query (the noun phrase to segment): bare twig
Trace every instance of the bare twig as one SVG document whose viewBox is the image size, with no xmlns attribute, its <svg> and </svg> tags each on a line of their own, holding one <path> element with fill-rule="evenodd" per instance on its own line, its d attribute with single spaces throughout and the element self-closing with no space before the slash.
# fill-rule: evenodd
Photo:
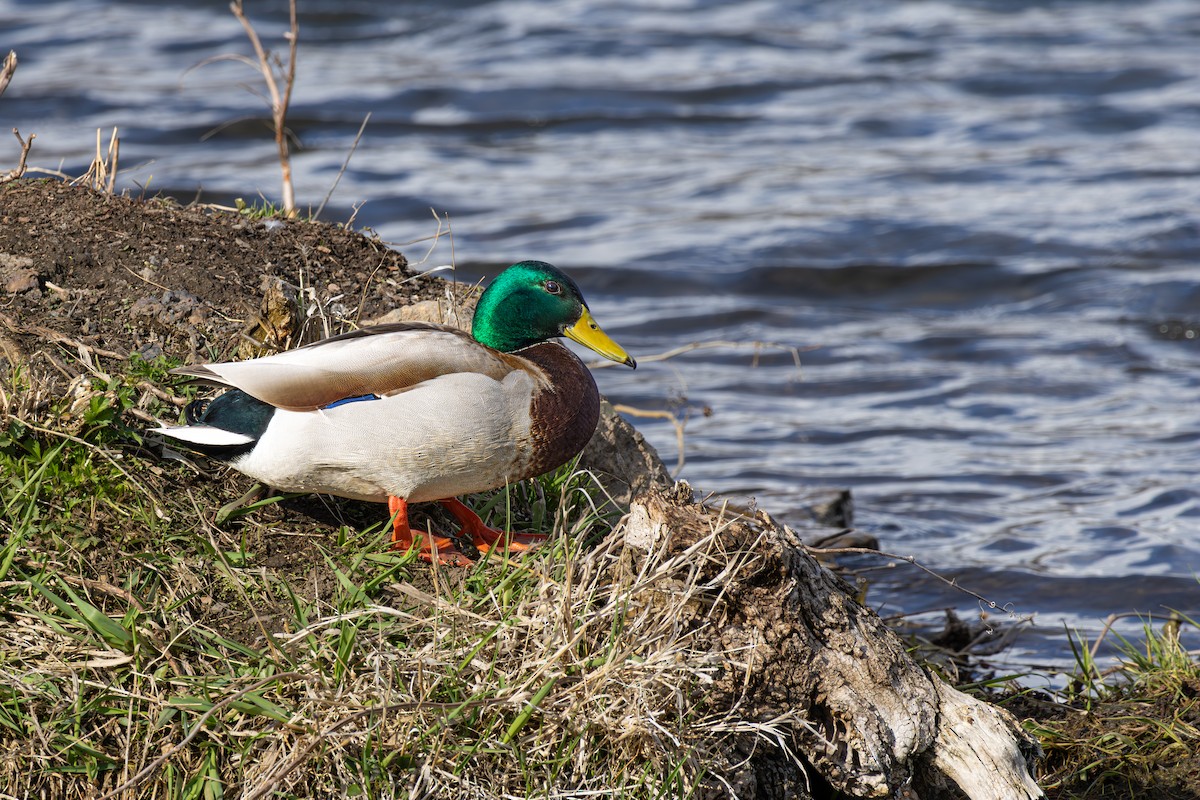
<svg viewBox="0 0 1200 800">
<path fill-rule="evenodd" d="M 55 177 L 65 182 L 71 181 L 74 177 L 61 170 L 49 168 L 35 167 L 28 167 L 26 171 L 30 173 L 45 175 Z M 36 137 L 32 133 L 31 138 Z"/>
<path fill-rule="evenodd" d="M 18 64 L 18 59 L 15 51 L 9 51 L 2 65 L 0 65 L 0 95 L 2 95 L 7 87 L 13 75 Z"/>
<path fill-rule="evenodd" d="M 137 387 L 145 393 L 152 395 L 162 401 L 180 408 L 186 406 L 190 401 L 186 398 L 177 396 L 161 389 L 148 381 L 143 380 L 138 382 Z"/>
<path fill-rule="evenodd" d="M 23 139 L 20 134 L 18 129 L 14 127 L 12 130 L 21 145 L 21 152 L 17 167 L 4 175 L 0 176 L 0 183 L 3 183 L 21 178 L 25 173 L 27 169 L 26 163 L 29 152 L 36 137 L 36 133 L 31 133 L 27 139 Z M 3 83 L 0 83 L 0 93 L 3 89 Z"/>
<path fill-rule="evenodd" d="M 361 140 L 366 127 L 371 117 L 371 113 L 369 111 L 363 121 L 336 177 L 328 192 L 315 213 L 312 215 L 314 220 L 319 218 L 346 170 L 350 161 L 356 150 Z"/>
<path fill-rule="evenodd" d="M 932 577 L 961 592 L 977 600 L 982 611 L 990 610 L 1004 613 L 1011 619 L 1022 619 L 1011 603 L 1000 604 L 959 584 L 957 578 L 949 578 L 917 561 L 915 556 L 894 554 L 873 548 L 855 547 L 837 547 L 827 548 L 805 547 L 806 551 L 813 554 L 827 555 L 858 554 L 879 556 L 896 561 L 905 562 L 923 571 Z"/>
<path fill-rule="evenodd" d="M 737 349 L 749 346 L 755 349 L 752 366 L 757 366 L 760 353 L 765 348 L 780 350 L 791 354 L 796 368 L 796 378 L 802 377 L 800 352 L 817 349 L 817 345 L 800 348 L 780 343 L 763 341 L 745 342 L 717 340 L 704 342 L 693 342 L 673 348 L 664 352 L 646 356 L 638 355 L 638 363 L 667 360 L 681 354 L 702 349 L 726 348 Z M 593 369 L 617 366 L 615 362 L 599 362 L 588 365 Z"/>
<path fill-rule="evenodd" d="M 112 359 L 123 360 L 127 358 L 126 354 L 84 344 L 59 332 L 37 324 L 22 326 L 13 317 L 0 312 L 0 323 L 15 334 L 22 334 L 33 335 L 62 344 L 80 351 L 85 351 L 93 355 Z"/>
<path fill-rule="evenodd" d="M 621 404 L 614 404 L 613 407 L 615 411 L 637 417 L 646 418 L 659 418 L 668 420 L 674 427 L 676 434 L 678 450 L 677 464 L 672 472 L 672 478 L 677 478 L 681 472 L 685 462 L 685 435 L 684 423 L 674 414 L 665 410 L 647 410 Z"/>
<path fill-rule="evenodd" d="M 289 0 L 290 30 L 285 36 L 289 41 L 288 58 L 286 67 L 262 45 L 260 38 L 244 12 L 243 0 L 235 0 L 230 5 L 230 10 L 242 25 L 255 51 L 258 61 L 258 67 L 262 74 L 269 93 L 275 137 L 282 174 L 282 209 L 290 217 L 296 214 L 286 119 L 295 80 L 296 59 L 299 31 L 296 0 Z M 283 84 L 281 91 L 280 84 L 281 79 Z"/>
<path fill-rule="evenodd" d="M 117 129 L 115 126 L 110 140 L 108 152 L 109 157 L 108 162 L 109 169 L 106 190 L 109 194 L 113 193 L 115 186 L 115 180 L 118 169 L 119 155 L 119 147 L 120 141 L 117 135 Z"/>
</svg>

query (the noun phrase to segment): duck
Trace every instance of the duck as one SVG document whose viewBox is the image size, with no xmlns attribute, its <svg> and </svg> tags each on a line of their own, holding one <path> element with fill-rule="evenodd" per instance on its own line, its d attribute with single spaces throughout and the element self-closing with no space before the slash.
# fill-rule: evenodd
<svg viewBox="0 0 1200 800">
<path fill-rule="evenodd" d="M 184 425 L 163 425 L 150 432 L 223 463 L 259 482 L 285 492 L 318 493 L 389 504 L 392 547 L 406 551 L 416 548 L 421 559 L 451 566 L 469 566 L 478 560 L 458 546 L 469 539 L 478 553 L 526 550 L 545 539 L 546 534 L 508 532 L 487 526 L 458 496 L 494 489 L 549 472 L 574 458 L 590 440 L 599 421 L 600 395 L 590 370 L 558 337 L 567 338 L 610 360 L 636 369 L 636 361 L 603 331 L 592 315 L 576 282 L 560 269 L 543 261 L 527 260 L 503 269 L 479 298 L 469 333 L 450 326 L 419 322 L 388 323 L 365 327 L 272 355 L 247 360 L 184 366 L 171 371 L 188 379 L 225 388 L 216 398 L 193 401 L 184 409 Z M 413 530 L 408 518 L 409 503 L 440 502 L 462 527 L 456 536 L 436 536 L 429 530 Z"/>
</svg>

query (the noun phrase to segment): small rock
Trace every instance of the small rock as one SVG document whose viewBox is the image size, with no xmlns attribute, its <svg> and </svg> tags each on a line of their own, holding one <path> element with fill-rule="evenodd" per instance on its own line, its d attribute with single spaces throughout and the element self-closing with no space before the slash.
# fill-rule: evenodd
<svg viewBox="0 0 1200 800">
<path fill-rule="evenodd" d="M 39 288 L 37 272 L 31 269 L 13 271 L 6 276 L 5 285 L 5 289 L 8 293 L 17 294 Z"/>
<path fill-rule="evenodd" d="M 21 256 L 9 253 L 0 253 L 0 281 L 3 281 L 6 292 L 14 294 L 21 293 L 39 288 L 37 271 L 33 269 L 33 259 L 27 256 Z"/>
<path fill-rule="evenodd" d="M 370 324 L 384 324 L 407 321 L 429 322 L 450 325 L 465 330 L 470 330 L 470 321 L 466 315 L 466 310 L 452 306 L 448 301 L 440 300 L 425 300 L 398 307 L 376 319 Z"/>
<path fill-rule="evenodd" d="M 135 354 L 139 356 L 146 361 L 152 361 L 162 355 L 163 351 L 159 343 L 155 342 L 147 342 L 135 351 Z"/>
</svg>

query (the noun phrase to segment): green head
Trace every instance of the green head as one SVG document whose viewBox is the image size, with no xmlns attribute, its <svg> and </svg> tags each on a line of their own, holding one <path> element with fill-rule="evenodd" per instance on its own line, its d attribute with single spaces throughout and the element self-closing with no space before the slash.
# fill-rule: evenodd
<svg viewBox="0 0 1200 800">
<path fill-rule="evenodd" d="M 547 263 L 539 261 L 523 261 L 507 268 L 496 277 L 480 298 L 473 319 L 472 335 L 480 343 L 505 352 L 510 352 L 560 336 L 566 336 L 607 358 L 632 367 L 636 365 L 623 349 L 608 337 L 593 320 L 576 283 L 562 271 Z"/>
</svg>

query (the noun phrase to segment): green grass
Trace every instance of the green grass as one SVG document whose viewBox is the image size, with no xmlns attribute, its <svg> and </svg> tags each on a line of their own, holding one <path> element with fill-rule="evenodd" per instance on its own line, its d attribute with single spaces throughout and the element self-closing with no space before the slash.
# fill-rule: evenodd
<svg viewBox="0 0 1200 800">
<path fill-rule="evenodd" d="M 1076 672 L 1062 693 L 1052 702 L 1041 700 L 1037 715 L 1025 725 L 1040 741 L 1046 753 L 1042 783 L 1051 798 L 1137 798 L 1145 800 L 1188 796 L 1200 782 L 1200 660 L 1181 645 L 1181 634 L 1198 630 L 1196 621 L 1176 614 L 1159 629 L 1145 622 L 1140 642 L 1119 638 L 1119 664 L 1104 670 L 1095 659 L 1094 650 L 1082 637 L 1068 637 L 1076 659 Z"/>
<path fill-rule="evenodd" d="M 282 208 L 277 206 L 272 202 L 261 197 L 256 201 L 248 203 L 241 197 L 235 199 L 235 208 L 238 214 L 253 220 L 270 219 L 289 219 L 290 217 Z"/>
<path fill-rule="evenodd" d="M 284 796 L 407 796 L 411 793 L 546 796 L 563 791 L 635 798 L 688 797 L 702 777 L 704 729 L 680 697 L 703 679 L 670 618 L 639 599 L 655 564 L 623 572 L 615 526 L 620 514 L 590 475 L 569 465 L 547 476 L 468 500 L 485 518 L 520 529 L 555 532 L 544 546 L 519 558 L 493 557 L 470 569 L 439 569 L 387 548 L 386 511 L 378 505 L 375 525 L 319 524 L 281 503 L 255 509 L 218 528 L 210 522 L 215 508 L 245 482 L 200 474 L 185 464 L 156 460 L 142 446 L 136 411 L 174 420 L 177 407 L 145 387 L 166 385 L 170 362 L 135 363 L 125 377 L 94 377 L 32 418 L 9 414 L 0 426 L 0 500 L 5 543 L 0 552 L 0 755 L 0 786 L 11 796 L 200 798 Z"/>
</svg>

